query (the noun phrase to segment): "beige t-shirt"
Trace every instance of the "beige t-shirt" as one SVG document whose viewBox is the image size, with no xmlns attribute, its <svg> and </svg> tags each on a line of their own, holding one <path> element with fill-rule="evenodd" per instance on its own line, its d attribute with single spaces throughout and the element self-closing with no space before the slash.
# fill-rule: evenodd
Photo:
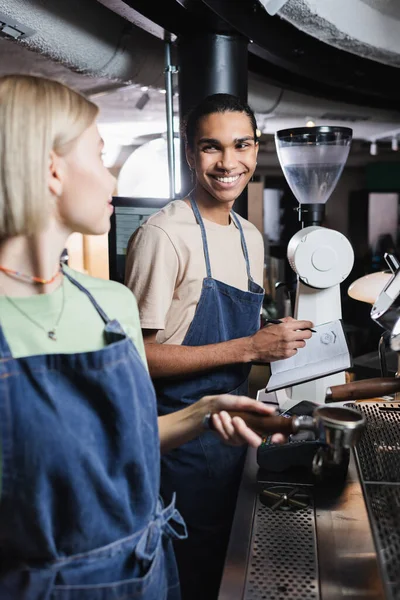
<svg viewBox="0 0 400 600">
<path fill-rule="evenodd" d="M 207 275 L 200 227 L 197 223 L 191 208 L 184 200 L 175 200 L 153 215 L 135 232 L 130 241 L 127 254 L 125 283 L 133 291 L 138 303 L 140 320 L 142 329 L 158 330 L 157 339 L 158 343 L 181 344 L 192 321 L 200 298 L 203 280 Z M 204 219 L 209 251 L 212 277 L 234 287 L 244 290 L 248 289 L 246 266 L 241 244 L 240 233 L 233 219 L 227 227 Z M 239 216 L 247 245 L 250 262 L 251 274 L 255 282 L 262 286 L 263 279 L 264 251 L 262 236 L 252 224 Z"/>
</svg>

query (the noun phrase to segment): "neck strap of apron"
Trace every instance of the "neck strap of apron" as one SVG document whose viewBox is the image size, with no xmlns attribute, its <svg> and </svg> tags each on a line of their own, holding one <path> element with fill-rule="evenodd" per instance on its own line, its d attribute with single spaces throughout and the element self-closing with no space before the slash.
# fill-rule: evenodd
<svg viewBox="0 0 400 600">
<path fill-rule="evenodd" d="M 63 270 L 63 273 L 66 278 L 89 298 L 89 299 L 106 325 L 111 321 L 106 314 L 96 301 L 91 293 L 82 285 L 70 275 Z M 11 350 L 6 339 L 2 328 L 0 323 L 0 358 L 12 358 Z"/>
<path fill-rule="evenodd" d="M 200 227 L 202 237 L 204 254 L 205 258 L 207 275 L 208 278 L 212 278 L 207 239 L 204 223 L 197 204 L 192 195 L 189 196 L 192 209 L 195 216 L 196 220 Z M 242 250 L 245 259 L 247 275 L 249 281 L 253 282 L 250 270 L 250 265 L 247 246 L 241 224 L 236 214 L 232 210 L 230 214 L 240 233 Z"/>
<path fill-rule="evenodd" d="M 110 319 L 97 302 L 89 290 L 86 288 L 63 269 L 63 273 L 66 278 L 82 292 L 86 295 L 100 316 L 103 321 L 106 325 L 110 322 Z"/>
<path fill-rule="evenodd" d="M 2 372 L 1 363 L 1 359 L 8 359 L 12 358 L 12 356 L 10 348 L 4 335 L 4 333 L 0 322 L 0 375 Z"/>
</svg>

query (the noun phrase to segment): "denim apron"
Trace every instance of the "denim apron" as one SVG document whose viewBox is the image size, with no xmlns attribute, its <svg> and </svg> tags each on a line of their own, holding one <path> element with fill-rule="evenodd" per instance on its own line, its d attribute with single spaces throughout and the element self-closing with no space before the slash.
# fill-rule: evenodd
<svg viewBox="0 0 400 600">
<path fill-rule="evenodd" d="M 0 510 L 0 599 L 7 600 L 177 600 L 181 597 L 171 539 L 186 536 L 185 526 L 173 502 L 165 508 L 159 500 L 159 441 L 154 390 L 144 365 L 132 341 L 127 337 L 117 321 L 110 321 L 88 290 L 66 273 L 69 280 L 84 293 L 105 324 L 104 334 L 107 344 L 101 351 L 73 354 L 43 355 L 14 359 L 0 326 L 0 426 L 3 470 Z"/>
<path fill-rule="evenodd" d="M 217 596 L 246 450 L 245 446 L 235 447 L 225 445 L 213 432 L 206 432 L 201 436 L 162 456 L 161 479 L 161 491 L 164 498 L 169 500 L 175 490 L 177 494 L 177 507 L 186 521 L 189 534 L 188 540 L 174 544 L 178 564 L 183 600 L 213 600 Z M 188 346 L 202 346 L 253 335 L 259 328 L 264 290 L 252 280 L 246 243 L 240 221 L 234 213 L 230 214 L 239 230 L 248 279 L 248 291 L 244 291 L 212 278 L 209 254 L 205 227 L 196 202 L 191 198 L 191 205 L 201 232 L 207 276 L 203 281 L 201 294 L 194 317 L 182 344 Z M 178 410 L 195 402 L 205 395 L 229 393 L 238 395 L 247 394 L 250 364 L 235 364 L 179 379 L 156 379 L 155 383 L 159 414 L 163 415 Z"/>
</svg>

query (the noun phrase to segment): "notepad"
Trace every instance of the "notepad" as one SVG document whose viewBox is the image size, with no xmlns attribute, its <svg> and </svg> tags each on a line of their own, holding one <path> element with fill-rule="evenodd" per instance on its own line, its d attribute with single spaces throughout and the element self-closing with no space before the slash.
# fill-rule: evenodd
<svg viewBox="0 0 400 600">
<path fill-rule="evenodd" d="M 266 393 L 302 383 L 346 370 L 352 366 L 352 361 L 341 319 L 323 324 L 313 327 L 316 331 L 310 339 L 306 340 L 306 346 L 302 348 L 291 358 L 276 361 L 271 363 L 271 375 L 266 388 Z"/>
</svg>

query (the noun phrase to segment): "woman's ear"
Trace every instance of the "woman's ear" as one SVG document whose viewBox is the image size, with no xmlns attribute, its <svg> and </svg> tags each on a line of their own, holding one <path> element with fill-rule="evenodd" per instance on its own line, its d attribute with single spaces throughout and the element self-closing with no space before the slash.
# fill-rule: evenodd
<svg viewBox="0 0 400 600">
<path fill-rule="evenodd" d="M 63 189 L 63 179 L 62 158 L 58 156 L 52 151 L 51 151 L 49 163 L 48 178 L 48 187 L 50 191 L 54 196 L 59 197 L 61 196 Z"/>
</svg>

